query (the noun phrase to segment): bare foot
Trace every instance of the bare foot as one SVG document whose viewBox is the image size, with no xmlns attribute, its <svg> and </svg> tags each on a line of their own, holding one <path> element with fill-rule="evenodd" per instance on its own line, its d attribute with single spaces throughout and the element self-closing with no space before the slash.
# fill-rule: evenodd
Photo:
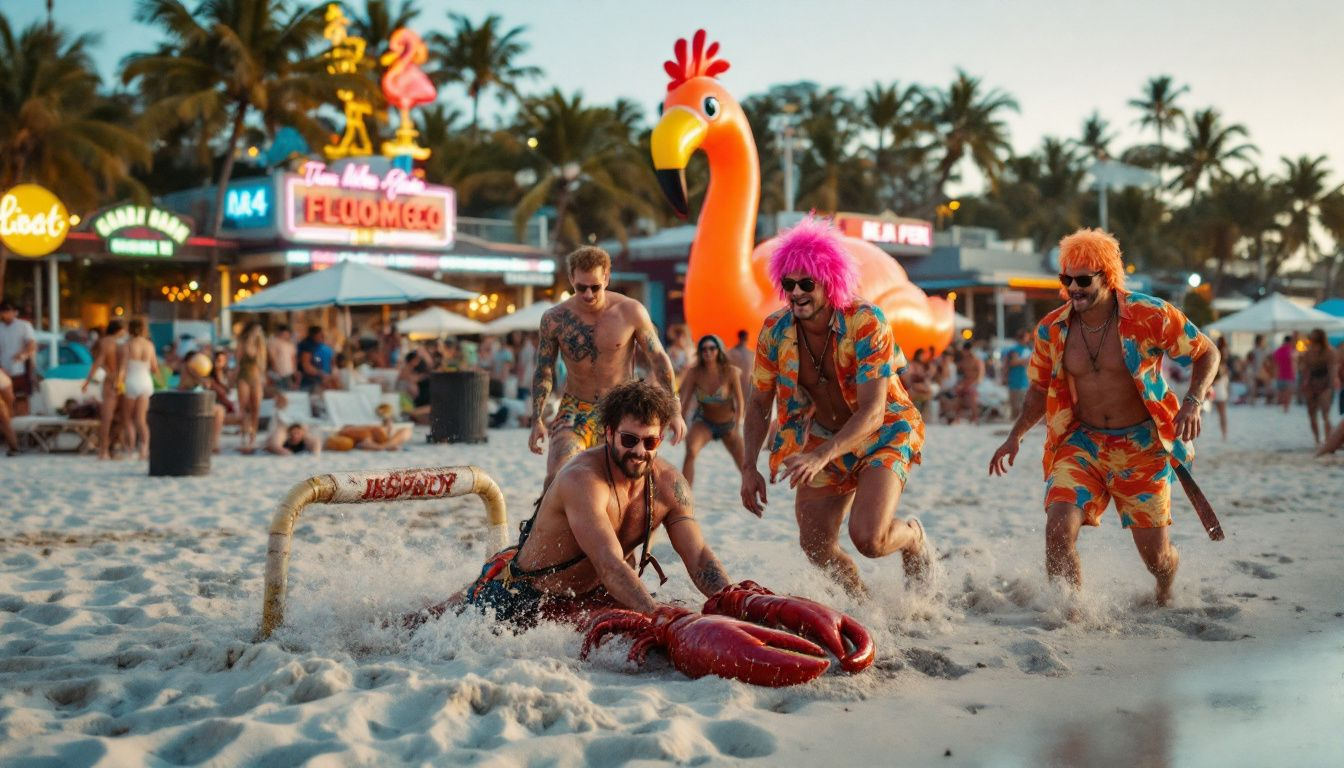
<svg viewBox="0 0 1344 768">
<path fill-rule="evenodd" d="M 911 517 L 906 523 L 916 530 L 916 539 L 913 550 L 909 548 L 901 550 L 904 571 L 908 581 L 912 583 L 926 583 L 931 575 L 932 561 L 932 548 L 921 522 L 916 518 Z"/>
<path fill-rule="evenodd" d="M 1158 606 L 1166 607 L 1170 605 L 1173 597 L 1172 590 L 1175 577 L 1179 567 L 1180 557 L 1175 547 L 1169 547 L 1170 555 L 1169 554 L 1170 567 L 1163 573 L 1156 575 L 1156 583 L 1155 600 Z"/>
</svg>

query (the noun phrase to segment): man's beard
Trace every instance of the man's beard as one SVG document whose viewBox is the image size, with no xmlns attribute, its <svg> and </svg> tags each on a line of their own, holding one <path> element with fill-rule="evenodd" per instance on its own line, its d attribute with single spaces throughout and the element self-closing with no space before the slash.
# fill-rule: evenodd
<svg viewBox="0 0 1344 768">
<path fill-rule="evenodd" d="M 618 453 L 616 447 L 608 443 L 608 452 L 611 460 L 628 479 L 637 479 L 646 475 L 653 458 L 652 454 L 636 458 L 633 449 L 622 454 Z"/>
</svg>

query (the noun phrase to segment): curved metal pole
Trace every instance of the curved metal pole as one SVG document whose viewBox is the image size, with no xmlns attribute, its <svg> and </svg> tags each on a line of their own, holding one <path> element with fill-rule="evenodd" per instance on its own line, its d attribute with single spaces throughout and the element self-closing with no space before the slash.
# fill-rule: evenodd
<svg viewBox="0 0 1344 768">
<path fill-rule="evenodd" d="M 488 526 L 487 537 L 491 553 L 501 550 L 508 545 L 507 515 L 503 495 L 495 481 L 476 465 L 451 467 L 339 473 L 311 477 L 293 487 L 282 500 L 271 522 L 267 552 L 262 620 L 256 640 L 265 640 L 283 621 L 289 559 L 294 528 L 304 509 L 313 503 L 371 503 L 456 497 L 472 494 L 479 496 L 485 505 Z"/>
</svg>

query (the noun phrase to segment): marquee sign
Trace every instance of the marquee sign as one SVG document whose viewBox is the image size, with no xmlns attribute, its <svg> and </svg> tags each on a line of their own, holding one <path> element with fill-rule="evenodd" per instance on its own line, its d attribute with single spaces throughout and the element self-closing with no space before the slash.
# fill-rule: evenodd
<svg viewBox="0 0 1344 768">
<path fill-rule="evenodd" d="M 846 235 L 876 243 L 884 243 L 929 248 L 933 245 L 933 223 L 924 220 L 890 217 L 872 217 L 841 214 L 836 217 L 836 225 Z"/>
<path fill-rule="evenodd" d="M 455 194 L 451 188 L 428 184 L 399 168 L 394 168 L 383 174 L 374 173 L 368 164 L 350 163 L 338 171 L 330 170 L 322 162 L 309 161 L 300 174 L 287 174 L 282 181 L 283 212 L 278 223 L 281 235 L 292 242 L 341 245 L 377 245 L 424 248 L 446 248 L 452 246 L 455 230 Z"/>
<path fill-rule="evenodd" d="M 117 255 L 139 257 L 168 258 L 174 255 L 177 247 L 185 243 L 191 234 L 191 226 L 182 218 L 164 209 L 128 203 L 116 206 L 97 215 L 91 223 L 92 229 L 106 241 L 108 252 Z"/>
<path fill-rule="evenodd" d="M 11 251 L 19 256 L 40 257 L 52 253 L 62 245 L 69 231 L 69 217 L 66 208 L 54 194 L 42 187 L 34 184 L 19 184 L 0 196 L 0 241 Z"/>
</svg>

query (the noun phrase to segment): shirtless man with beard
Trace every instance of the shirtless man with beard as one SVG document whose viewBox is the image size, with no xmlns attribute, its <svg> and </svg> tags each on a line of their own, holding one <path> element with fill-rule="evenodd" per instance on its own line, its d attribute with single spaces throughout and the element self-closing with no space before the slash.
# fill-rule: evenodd
<svg viewBox="0 0 1344 768">
<path fill-rule="evenodd" d="M 615 385 L 631 380 L 636 353 L 641 352 L 651 365 L 656 383 L 677 399 L 672 364 L 643 305 L 633 299 L 608 291 L 611 269 L 610 256 L 601 249 L 585 245 L 567 256 L 568 273 L 575 295 L 544 313 L 540 327 L 540 342 L 532 385 L 533 425 L 528 445 L 534 454 L 542 454 L 542 443 L 550 436 L 545 488 L 571 457 L 598 444 L 604 431 L 596 410 L 597 401 Z M 564 363 L 566 374 L 558 415 L 548 426 L 542 418 L 543 409 L 554 385 L 557 356 Z M 675 415 L 662 425 L 671 428 L 673 444 L 679 443 L 687 431 L 678 401 Z"/>
</svg>

